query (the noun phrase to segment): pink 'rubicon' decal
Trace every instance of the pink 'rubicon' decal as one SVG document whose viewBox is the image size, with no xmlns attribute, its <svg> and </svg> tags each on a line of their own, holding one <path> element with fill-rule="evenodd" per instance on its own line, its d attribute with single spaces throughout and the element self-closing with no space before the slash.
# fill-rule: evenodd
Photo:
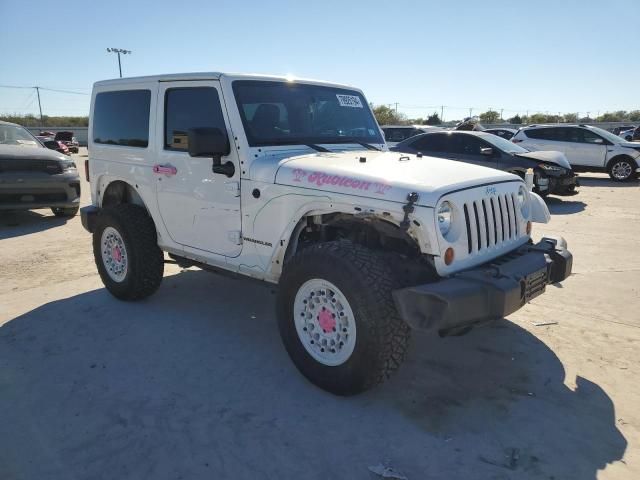
<svg viewBox="0 0 640 480">
<path fill-rule="evenodd" d="M 367 191 L 372 191 L 376 194 L 385 195 L 387 191 L 391 189 L 391 185 L 381 182 L 371 182 L 351 177 L 338 175 L 332 175 L 319 172 L 308 172 L 302 169 L 293 169 L 293 182 L 302 182 L 306 179 L 307 183 L 314 184 L 318 186 L 329 185 Z"/>
</svg>

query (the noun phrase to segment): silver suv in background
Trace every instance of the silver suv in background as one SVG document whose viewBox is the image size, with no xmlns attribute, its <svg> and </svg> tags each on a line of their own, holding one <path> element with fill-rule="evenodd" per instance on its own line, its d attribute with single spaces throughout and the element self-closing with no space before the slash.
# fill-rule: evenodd
<svg viewBox="0 0 640 480">
<path fill-rule="evenodd" d="M 552 124 L 548 125 L 531 125 L 520 129 L 511 141 L 529 150 L 551 150 L 563 152 L 575 171 L 606 171 L 614 181 L 627 181 L 637 178 L 640 167 L 640 144 L 628 142 L 614 134 L 600 128 L 586 125 L 573 125 Z"/>
</svg>

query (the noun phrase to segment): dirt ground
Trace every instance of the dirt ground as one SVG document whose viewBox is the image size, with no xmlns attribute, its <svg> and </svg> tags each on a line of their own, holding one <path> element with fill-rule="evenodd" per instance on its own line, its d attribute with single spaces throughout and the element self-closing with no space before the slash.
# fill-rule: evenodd
<svg viewBox="0 0 640 480">
<path fill-rule="evenodd" d="M 584 174 L 579 196 L 548 200 L 553 216 L 549 225 L 534 225 L 534 237 L 556 233 L 565 236 L 574 255 L 574 275 L 507 319 L 460 337 L 442 339 L 415 333 L 409 358 L 399 373 L 381 387 L 354 398 L 337 398 L 316 388 L 298 374 L 281 345 L 276 327 L 273 289 L 247 281 L 224 278 L 194 269 L 185 271 L 168 264 L 160 292 L 139 304 L 118 302 L 104 290 L 95 269 L 88 233 L 82 229 L 79 216 L 64 222 L 47 211 L 0 213 L 0 480 L 111 479 L 379 479 L 367 468 L 381 464 L 392 467 L 410 479 L 640 479 L 640 254 L 640 184 L 616 185 L 604 175 Z M 89 186 L 83 184 L 86 204 Z"/>
</svg>

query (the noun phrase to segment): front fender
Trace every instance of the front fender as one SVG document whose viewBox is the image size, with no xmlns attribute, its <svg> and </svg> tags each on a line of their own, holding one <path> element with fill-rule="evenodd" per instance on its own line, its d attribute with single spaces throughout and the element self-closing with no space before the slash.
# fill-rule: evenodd
<svg viewBox="0 0 640 480">
<path fill-rule="evenodd" d="M 551 216 L 549 210 L 546 204 L 542 198 L 537 194 L 533 192 L 529 192 L 531 203 L 531 221 L 537 223 L 549 223 Z"/>
</svg>

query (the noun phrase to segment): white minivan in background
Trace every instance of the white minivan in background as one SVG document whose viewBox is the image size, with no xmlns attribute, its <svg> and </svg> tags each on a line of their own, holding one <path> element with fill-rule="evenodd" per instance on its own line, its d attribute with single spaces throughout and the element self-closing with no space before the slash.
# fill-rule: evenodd
<svg viewBox="0 0 640 480">
<path fill-rule="evenodd" d="M 573 125 L 552 124 L 548 125 L 533 125 L 521 128 L 511 140 L 529 150 L 552 150 L 564 153 L 574 170 L 581 171 L 606 171 L 614 181 L 626 181 L 637 178 L 640 168 L 640 144 L 629 142 L 605 130 L 596 127 L 585 125 Z"/>
</svg>

